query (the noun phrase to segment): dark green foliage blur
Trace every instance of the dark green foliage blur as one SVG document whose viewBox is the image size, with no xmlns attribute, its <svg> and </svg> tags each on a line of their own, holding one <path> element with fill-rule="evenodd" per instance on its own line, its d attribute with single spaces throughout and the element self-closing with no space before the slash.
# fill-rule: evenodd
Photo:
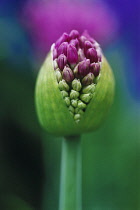
<svg viewBox="0 0 140 210">
<path fill-rule="evenodd" d="M 35 109 L 34 98 L 34 90 L 37 73 L 36 62 L 27 48 L 28 42 L 20 34 L 20 30 L 18 24 L 11 26 L 11 20 L 5 21 L 0 19 L 2 26 L 0 29 L 1 36 L 0 43 L 0 134 L 0 210 L 54 210 L 58 209 L 59 192 L 59 178 L 61 151 L 61 139 L 53 136 L 43 131 L 38 122 Z M 83 194 L 83 210 L 140 210 L 140 204 L 140 113 L 139 104 L 131 96 L 126 84 L 126 77 L 124 72 L 125 62 L 129 59 L 122 43 L 119 39 L 116 43 L 111 43 L 109 48 L 104 52 L 114 71 L 116 82 L 116 91 L 114 103 L 105 122 L 99 130 L 82 136 L 83 174 L 83 184 L 82 188 Z M 11 27 L 10 31 L 14 30 L 14 37 L 7 32 L 7 22 Z M 11 42 L 16 41 L 16 45 Z"/>
</svg>

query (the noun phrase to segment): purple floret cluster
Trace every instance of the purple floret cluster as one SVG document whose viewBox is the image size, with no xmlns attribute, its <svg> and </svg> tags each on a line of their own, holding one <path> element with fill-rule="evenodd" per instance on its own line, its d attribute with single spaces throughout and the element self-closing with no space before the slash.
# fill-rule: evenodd
<svg viewBox="0 0 140 210">
<path fill-rule="evenodd" d="M 53 57 L 54 69 L 59 69 L 62 75 L 62 77 L 67 83 L 71 83 L 75 78 L 79 79 L 84 86 L 92 84 L 95 77 L 99 76 L 101 66 L 102 58 L 102 52 L 100 47 L 98 43 L 91 37 L 90 38 L 89 34 L 85 31 L 81 36 L 77 30 L 72 30 L 69 34 L 65 33 L 57 40 L 55 44 L 52 45 L 52 51 Z"/>
</svg>

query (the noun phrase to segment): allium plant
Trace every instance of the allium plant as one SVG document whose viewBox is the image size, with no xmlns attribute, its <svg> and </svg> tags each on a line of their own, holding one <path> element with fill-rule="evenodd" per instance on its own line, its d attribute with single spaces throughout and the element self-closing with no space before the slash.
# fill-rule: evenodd
<svg viewBox="0 0 140 210">
<path fill-rule="evenodd" d="M 52 45 L 51 50 L 46 59 L 42 67 L 37 80 L 36 89 L 36 101 L 37 111 L 41 125 L 50 133 L 57 135 L 65 136 L 63 141 L 62 154 L 61 185 L 60 183 L 60 210 L 82 210 L 81 199 L 81 166 L 80 137 L 82 133 L 94 130 L 102 123 L 107 114 L 109 108 L 112 103 L 114 94 L 114 78 L 110 67 L 105 58 L 99 44 L 85 31 L 82 35 L 76 30 L 72 30 L 69 34 L 65 33 Z"/>
</svg>

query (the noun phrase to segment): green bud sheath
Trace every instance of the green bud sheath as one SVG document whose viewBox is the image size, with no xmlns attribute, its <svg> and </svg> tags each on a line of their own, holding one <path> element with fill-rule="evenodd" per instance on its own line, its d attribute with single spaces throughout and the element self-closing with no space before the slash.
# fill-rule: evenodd
<svg viewBox="0 0 140 210">
<path fill-rule="evenodd" d="M 56 78 L 55 71 L 53 66 L 53 62 L 51 54 L 48 55 L 39 73 L 36 85 L 36 93 L 35 91 L 36 99 L 36 106 L 39 119 L 42 126 L 49 132 L 56 135 L 65 136 L 77 135 L 82 133 L 87 132 L 94 130 L 99 127 L 102 122 L 106 117 L 108 111 L 113 100 L 114 94 L 114 77 L 112 73 L 111 69 L 108 63 L 104 57 L 102 59 L 102 66 L 100 70 L 100 73 L 98 77 L 98 81 L 94 90 L 93 96 L 86 108 L 86 110 L 78 123 L 75 122 L 61 94 L 60 88 Z M 69 87 L 65 84 L 63 89 L 63 84 L 61 84 L 61 90 L 68 91 Z"/>
</svg>

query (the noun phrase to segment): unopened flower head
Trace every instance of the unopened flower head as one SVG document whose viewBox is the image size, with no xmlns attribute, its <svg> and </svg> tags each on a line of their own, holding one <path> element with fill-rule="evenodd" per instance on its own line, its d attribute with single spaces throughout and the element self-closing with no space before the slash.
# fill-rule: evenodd
<svg viewBox="0 0 140 210">
<path fill-rule="evenodd" d="M 36 99 L 37 111 L 41 124 L 47 131 L 57 135 L 76 135 L 96 129 L 102 122 L 113 100 L 114 92 L 114 78 L 110 67 L 103 54 L 99 44 L 85 31 L 82 35 L 77 30 L 73 30 L 69 33 L 63 33 L 61 37 L 53 44 L 49 53 L 41 69 L 37 80 L 36 89 Z"/>
<path fill-rule="evenodd" d="M 98 43 L 86 32 L 80 35 L 77 30 L 72 30 L 69 34 L 63 33 L 61 37 L 52 45 L 52 54 L 54 65 L 54 70 L 55 72 L 56 61 L 60 70 L 59 75 L 61 72 L 62 78 L 66 82 L 69 87 L 69 89 L 67 93 L 70 101 L 70 108 L 72 105 L 74 112 L 73 117 L 78 124 L 81 117 L 82 117 L 80 113 L 84 114 L 85 111 L 88 104 L 92 98 L 93 92 L 90 93 L 90 87 L 89 89 L 89 93 L 83 93 L 83 90 L 85 90 L 85 87 L 89 86 L 94 83 L 94 79 L 99 76 L 100 70 L 102 63 L 102 52 L 100 47 Z M 75 111 L 78 107 L 78 100 L 80 100 L 86 105 L 79 109 L 79 115 L 80 117 L 77 121 L 77 114 Z M 62 89 L 62 85 L 59 85 L 60 91 L 66 90 L 64 86 Z M 58 83 L 63 83 L 57 79 Z M 67 99 L 66 104 L 67 106 Z M 71 108 L 70 111 L 71 113 Z"/>
</svg>

